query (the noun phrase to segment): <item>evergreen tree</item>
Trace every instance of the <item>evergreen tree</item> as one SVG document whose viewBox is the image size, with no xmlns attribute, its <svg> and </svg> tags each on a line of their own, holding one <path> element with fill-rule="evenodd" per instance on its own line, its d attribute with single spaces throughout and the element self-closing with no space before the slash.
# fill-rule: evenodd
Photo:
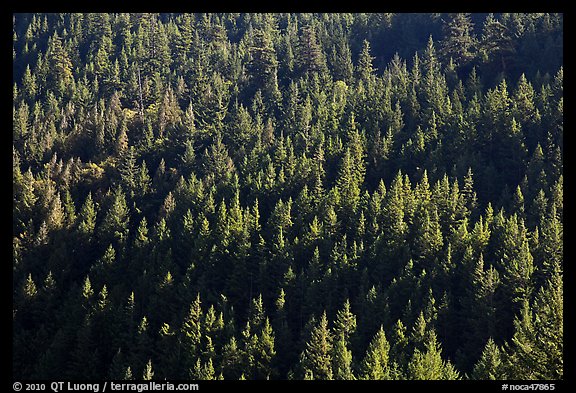
<svg viewBox="0 0 576 393">
<path fill-rule="evenodd" d="M 368 83 L 376 70 L 373 66 L 373 59 L 374 59 L 371 55 L 370 43 L 368 40 L 364 40 L 362 44 L 362 48 L 359 57 L 356 69 L 360 80 L 364 81 L 364 83 Z"/>
<path fill-rule="evenodd" d="M 236 338 L 232 336 L 229 342 L 224 346 L 223 351 L 222 366 L 223 372 L 225 379 L 239 379 L 241 372 L 241 355 L 240 350 L 238 347 Z"/>
<path fill-rule="evenodd" d="M 332 359 L 333 378 L 336 380 L 352 380 L 356 379 L 353 373 L 352 368 L 352 353 L 346 346 L 346 341 L 343 336 L 339 336 L 334 342 Z"/>
<path fill-rule="evenodd" d="M 520 316 L 515 317 L 514 323 L 515 331 L 509 346 L 507 346 L 508 360 L 506 367 L 509 375 L 515 375 L 525 379 L 561 379 L 563 375 L 563 281 L 558 268 L 556 268 L 552 276 L 545 286 L 540 289 L 530 309 L 528 301 L 524 301 Z"/>
<path fill-rule="evenodd" d="M 91 193 L 90 192 L 85 200 L 80 212 L 79 217 L 78 231 L 83 235 L 89 238 L 92 234 L 95 228 L 96 222 L 96 214 L 95 205 L 92 199 Z"/>
<path fill-rule="evenodd" d="M 363 361 L 362 363 L 363 373 L 363 379 L 374 380 L 380 380 L 391 379 L 389 361 L 389 357 L 390 345 L 387 340 L 382 325 L 370 343 Z"/>
<path fill-rule="evenodd" d="M 333 365 L 334 379 L 338 380 L 342 379 L 347 380 L 355 379 L 352 369 L 352 353 L 348 348 L 350 336 L 356 331 L 356 316 L 350 312 L 350 304 L 347 298 L 342 309 L 337 312 L 336 320 L 334 324 L 334 339 L 333 351 L 334 353 L 332 357 Z"/>
<path fill-rule="evenodd" d="M 300 65 L 301 70 L 305 73 L 310 72 L 319 72 L 326 66 L 324 54 L 318 42 L 316 32 L 314 25 L 310 24 L 302 27 L 299 45 L 299 56 L 298 60 Z"/>
<path fill-rule="evenodd" d="M 113 240 L 120 244 L 124 243 L 128 236 L 129 212 L 126 201 L 125 195 L 121 187 L 117 187 L 112 196 L 112 203 L 104 218 L 100 228 L 100 233 L 102 241 Z"/>
<path fill-rule="evenodd" d="M 254 43 L 250 50 L 251 59 L 249 65 L 249 69 L 254 79 L 254 84 L 265 91 L 267 99 L 277 99 L 279 94 L 277 78 L 277 74 L 278 64 L 277 55 L 268 32 L 260 30 L 256 30 L 253 39 Z"/>
<path fill-rule="evenodd" d="M 498 345 L 490 337 L 483 351 L 481 357 L 476 364 L 471 377 L 476 380 L 498 380 L 505 379 L 502 356 L 502 353 Z"/>
<path fill-rule="evenodd" d="M 563 379 L 563 371 L 563 85 L 563 13 L 434 14 L 300 13 L 15 13 L 12 20 L 13 174 L 12 254 L 13 286 L 13 367 L 15 379 L 237 379 Z"/>
<path fill-rule="evenodd" d="M 148 360 L 142 374 L 142 380 L 147 381 L 152 380 L 154 375 L 154 370 L 153 372 L 152 364 L 151 360 Z"/>
<path fill-rule="evenodd" d="M 200 295 L 198 293 L 196 299 L 191 304 L 187 315 L 181 327 L 181 343 L 184 350 L 184 354 L 185 364 L 191 367 L 193 363 L 193 359 L 199 354 L 201 338 L 202 337 L 201 328 L 201 320 L 203 313 L 201 307 Z"/>
<path fill-rule="evenodd" d="M 454 380 L 460 378 L 459 374 L 454 368 L 451 363 L 442 359 L 440 344 L 437 342 L 436 335 L 432 333 L 429 340 L 425 344 L 425 350 L 421 351 L 417 348 L 415 349 L 411 360 L 408 365 L 408 375 L 410 379 L 421 380 Z"/>
<path fill-rule="evenodd" d="M 508 27 L 495 18 L 493 14 L 489 14 L 484 22 L 482 37 L 480 43 L 480 49 L 486 61 L 494 62 L 498 70 L 502 72 L 506 72 L 512 55 L 514 54 L 516 50 L 512 41 L 511 33 Z"/>
<path fill-rule="evenodd" d="M 445 30 L 445 36 L 442 42 L 442 47 L 441 51 L 446 60 L 453 59 L 459 65 L 463 65 L 474 59 L 477 42 L 473 29 L 474 25 L 471 20 L 470 14 L 461 13 L 457 13 L 452 16 L 450 21 L 444 26 Z"/>
<path fill-rule="evenodd" d="M 275 371 L 272 367 L 272 363 L 276 354 L 274 347 L 275 338 L 274 333 L 267 317 L 259 335 L 256 349 L 255 364 L 255 372 L 254 379 L 269 379 L 275 375 Z"/>
<path fill-rule="evenodd" d="M 333 337 L 328 328 L 328 322 L 325 311 L 321 317 L 318 323 L 312 330 L 309 341 L 306 344 L 306 346 L 300 357 L 300 362 L 303 372 L 304 377 L 308 375 L 313 376 L 313 378 L 322 380 L 327 379 L 333 379 L 332 359 Z"/>
</svg>

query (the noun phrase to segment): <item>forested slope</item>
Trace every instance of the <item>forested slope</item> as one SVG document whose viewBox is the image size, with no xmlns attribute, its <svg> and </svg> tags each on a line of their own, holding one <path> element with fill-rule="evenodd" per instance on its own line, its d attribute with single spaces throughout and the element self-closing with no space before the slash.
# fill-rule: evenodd
<svg viewBox="0 0 576 393">
<path fill-rule="evenodd" d="M 13 377 L 20 379 L 563 379 L 563 15 L 523 14 L 13 14 Z"/>
</svg>

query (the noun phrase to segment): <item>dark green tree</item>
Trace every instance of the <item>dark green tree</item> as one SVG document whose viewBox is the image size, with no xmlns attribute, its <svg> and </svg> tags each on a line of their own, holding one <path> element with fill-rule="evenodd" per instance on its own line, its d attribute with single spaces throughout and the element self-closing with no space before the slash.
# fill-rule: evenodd
<svg viewBox="0 0 576 393">
<path fill-rule="evenodd" d="M 462 13 L 457 13 L 450 16 L 450 20 L 444 26 L 444 37 L 441 43 L 441 53 L 446 60 L 452 59 L 460 66 L 464 65 L 474 59 L 477 45 L 477 40 L 474 33 L 474 26 L 470 14 Z"/>
<path fill-rule="evenodd" d="M 520 314 L 514 319 L 515 332 L 510 344 L 505 347 L 508 355 L 506 366 L 509 375 L 514 375 L 526 379 L 550 379 L 554 380 L 563 378 L 563 282 L 558 265 L 552 276 L 537 294 L 531 308 L 528 301 L 524 301 Z"/>
<path fill-rule="evenodd" d="M 110 206 L 99 229 L 102 242 L 103 241 L 113 241 L 119 244 L 124 244 L 127 238 L 129 229 L 128 225 L 130 216 L 126 201 L 125 195 L 121 187 L 118 187 L 114 192 Z"/>
<path fill-rule="evenodd" d="M 312 72 L 318 72 L 323 71 L 326 67 L 326 62 L 324 53 L 318 41 L 315 27 L 312 23 L 302 27 L 299 42 L 299 52 L 298 61 L 301 72 L 305 73 Z"/>
</svg>

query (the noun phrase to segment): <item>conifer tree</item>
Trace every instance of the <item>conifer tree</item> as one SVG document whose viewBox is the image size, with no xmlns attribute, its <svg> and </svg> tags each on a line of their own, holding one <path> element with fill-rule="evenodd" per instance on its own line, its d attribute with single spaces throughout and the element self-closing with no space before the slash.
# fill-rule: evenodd
<svg viewBox="0 0 576 393">
<path fill-rule="evenodd" d="M 416 348 L 408 365 L 408 375 L 410 379 L 421 380 L 454 380 L 460 378 L 458 373 L 449 361 L 444 361 L 441 356 L 442 349 L 441 351 L 440 345 L 437 341 L 435 333 L 431 332 L 430 338 L 425 344 L 425 348 L 422 352 L 420 349 Z"/>
<path fill-rule="evenodd" d="M 126 238 L 128 234 L 129 212 L 126 201 L 125 195 L 121 187 L 118 187 L 114 192 L 112 199 L 112 203 L 104 218 L 104 219 L 100 228 L 100 232 L 104 238 L 110 239 L 114 239 L 117 241 L 122 243 Z"/>
<path fill-rule="evenodd" d="M 95 205 L 92 199 L 91 193 L 89 193 L 85 200 L 80 212 L 79 217 L 78 231 L 89 239 L 93 232 L 95 228 L 96 222 L 96 214 Z"/>
<path fill-rule="evenodd" d="M 299 58 L 298 58 L 301 70 L 305 73 L 310 72 L 320 72 L 325 66 L 325 60 L 323 51 L 318 42 L 315 26 L 310 24 L 303 27 L 301 33 L 299 45 Z"/>
<path fill-rule="evenodd" d="M 389 357 L 390 345 L 387 340 L 382 325 L 370 343 L 363 361 L 362 366 L 363 371 L 362 376 L 363 379 L 374 380 L 380 380 L 391 379 L 389 367 Z"/>
<path fill-rule="evenodd" d="M 372 76 L 376 70 L 373 66 L 373 59 L 374 59 L 371 55 L 370 43 L 368 40 L 364 40 L 362 44 L 362 48 L 359 57 L 356 69 L 359 77 L 365 83 L 369 82 Z"/>
<path fill-rule="evenodd" d="M 332 359 L 333 337 L 328 328 L 328 322 L 325 311 L 321 317 L 317 325 L 312 329 L 310 338 L 306 345 L 305 349 L 300 356 L 300 362 L 304 375 L 309 375 L 316 379 L 324 380 L 327 379 L 333 379 Z"/>
<path fill-rule="evenodd" d="M 507 366 L 508 374 L 517 376 L 526 379 L 563 379 L 563 279 L 557 266 L 548 282 L 538 292 L 531 309 L 528 300 L 524 301 L 520 315 L 514 318 L 515 333 L 506 349 L 508 356 Z"/>
<path fill-rule="evenodd" d="M 346 345 L 346 341 L 343 336 L 339 335 L 335 340 L 333 348 L 332 362 L 333 376 L 334 380 L 352 380 L 356 379 L 353 373 L 352 368 L 352 352 L 348 349 Z"/>
<path fill-rule="evenodd" d="M 252 13 L 15 13 L 12 21 L 13 173 L 12 260 L 14 286 L 12 360 L 15 379 L 243 379 L 563 379 L 563 103 L 563 13 L 434 14 Z"/>
<path fill-rule="evenodd" d="M 477 42 L 473 29 L 473 24 L 469 14 L 461 13 L 457 13 L 452 16 L 450 21 L 444 26 L 445 30 L 445 36 L 442 42 L 442 53 L 446 60 L 453 59 L 458 65 L 462 65 L 474 59 Z"/>
<path fill-rule="evenodd" d="M 503 364 L 502 353 L 498 345 L 494 342 L 492 338 L 489 338 L 480 358 L 474 367 L 474 369 L 471 378 L 477 380 L 498 380 L 505 379 L 504 369 Z"/>
<path fill-rule="evenodd" d="M 147 381 L 152 380 L 154 375 L 154 373 L 151 360 L 149 358 L 148 362 L 147 362 L 142 374 L 142 380 Z"/>
</svg>

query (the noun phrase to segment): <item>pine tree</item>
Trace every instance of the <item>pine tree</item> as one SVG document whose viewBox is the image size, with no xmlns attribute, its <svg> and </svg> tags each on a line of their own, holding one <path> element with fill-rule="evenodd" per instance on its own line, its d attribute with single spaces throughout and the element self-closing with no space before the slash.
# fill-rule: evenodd
<svg viewBox="0 0 576 393">
<path fill-rule="evenodd" d="M 508 221 L 506 225 L 506 229 L 508 237 L 505 241 L 509 248 L 505 251 L 508 258 L 502 261 L 504 264 L 503 283 L 511 295 L 513 302 L 521 303 L 525 299 L 529 299 L 533 289 L 532 276 L 534 272 L 533 257 L 530 249 L 525 226 L 523 220 L 518 221 L 517 216 L 513 215 Z"/>
<path fill-rule="evenodd" d="M 486 60 L 496 63 L 499 71 L 506 73 L 512 55 L 514 54 L 515 50 L 514 44 L 511 37 L 512 33 L 506 25 L 495 19 L 493 14 L 489 14 L 484 22 L 482 36 L 480 43 L 480 49 Z"/>
<path fill-rule="evenodd" d="M 190 370 L 190 375 L 191 379 L 200 380 L 215 380 L 215 371 L 213 365 L 212 359 L 208 359 L 203 365 L 199 357 L 198 358 L 193 369 Z"/>
<path fill-rule="evenodd" d="M 355 379 L 352 369 L 352 353 L 348 348 L 350 340 L 350 336 L 356 331 L 356 316 L 350 312 L 350 301 L 347 299 L 344 304 L 342 309 L 337 312 L 336 319 L 334 326 L 334 342 L 332 359 L 333 363 L 332 367 L 334 375 L 334 379 L 339 380 L 348 380 Z"/>
<path fill-rule="evenodd" d="M 441 44 L 441 52 L 446 60 L 453 59 L 459 65 L 463 65 L 469 62 L 474 58 L 477 42 L 473 29 L 474 25 L 471 20 L 470 14 L 462 13 L 457 13 L 452 16 L 450 21 L 444 26 L 445 32 L 445 36 Z"/>
<path fill-rule="evenodd" d="M 147 162 L 143 160 L 135 176 L 135 189 L 139 190 L 139 194 L 144 196 L 149 193 L 151 189 L 152 183 L 146 163 Z"/>
<path fill-rule="evenodd" d="M 298 62 L 303 73 L 314 72 L 320 72 L 326 67 L 324 54 L 321 47 L 318 42 L 316 32 L 314 25 L 310 24 L 303 27 L 301 33 L 299 45 L 299 53 Z"/>
<path fill-rule="evenodd" d="M 272 363 L 276 355 L 276 352 L 274 347 L 275 343 L 275 335 L 268 319 L 266 318 L 262 327 L 261 332 L 258 338 L 258 342 L 256 346 L 255 361 L 255 370 L 254 379 L 269 379 L 275 376 L 275 371 L 272 367 Z"/>
<path fill-rule="evenodd" d="M 514 319 L 515 332 L 510 343 L 506 348 L 508 359 L 506 366 L 509 374 L 522 379 L 548 379 L 554 380 L 563 378 L 563 281 L 561 272 L 557 267 L 544 287 L 539 290 L 531 306 L 527 300 L 523 303 L 520 315 Z"/>
<path fill-rule="evenodd" d="M 73 79 L 72 68 L 72 63 L 66 49 L 62 44 L 62 39 L 55 33 L 49 38 L 47 51 L 48 59 L 48 66 L 51 71 L 50 75 L 51 79 L 50 81 L 54 91 L 63 94 L 66 88 L 70 84 Z"/>
<path fill-rule="evenodd" d="M 128 237 L 129 212 L 126 201 L 125 195 L 121 187 L 117 187 L 112 196 L 112 203 L 104 218 L 100 228 L 100 236 L 103 241 L 110 240 L 123 244 Z"/>
<path fill-rule="evenodd" d="M 127 133 L 127 128 L 125 123 L 122 123 L 122 126 L 119 128 L 115 143 L 115 152 L 118 158 L 122 160 L 128 161 L 129 160 L 126 156 L 127 153 L 129 153 L 129 141 Z"/>
<path fill-rule="evenodd" d="M 425 344 L 425 350 L 423 351 L 417 348 L 415 349 L 411 360 L 408 365 L 408 378 L 416 380 L 454 380 L 460 378 L 459 374 L 454 368 L 451 363 L 442 359 L 440 345 L 437 341 L 435 333 L 431 331 L 430 338 Z"/>
<path fill-rule="evenodd" d="M 347 149 L 344 155 L 337 180 L 336 182 L 343 206 L 344 217 L 350 222 L 355 218 L 357 207 L 360 200 L 360 193 L 361 191 L 359 186 L 360 182 L 356 175 L 354 168 L 354 163 L 350 149 Z"/>
<path fill-rule="evenodd" d="M 352 353 L 347 347 L 347 342 L 343 336 L 339 335 L 335 340 L 333 346 L 332 364 L 333 374 L 333 378 L 336 380 L 352 380 L 356 379 L 353 373 L 352 368 Z"/>
<path fill-rule="evenodd" d="M 89 277 L 87 275 L 84 281 L 81 294 L 85 301 L 89 301 L 92 297 L 94 295 L 94 291 Z"/>
<path fill-rule="evenodd" d="M 24 299 L 28 300 L 32 299 L 37 295 L 38 291 L 35 283 L 33 280 L 31 273 L 29 274 L 28 274 L 27 278 L 22 288 L 22 295 Z"/>
<path fill-rule="evenodd" d="M 369 345 L 362 363 L 362 378 L 370 380 L 382 380 L 391 379 L 389 367 L 389 359 L 390 345 L 387 340 L 382 325 L 380 329 L 373 338 Z"/>
<path fill-rule="evenodd" d="M 492 338 L 489 338 L 480 358 L 474 367 L 471 378 L 477 380 L 499 380 L 506 379 L 505 377 L 503 365 L 502 353 L 499 347 Z"/>
<path fill-rule="evenodd" d="M 325 311 L 321 317 L 319 322 L 312 330 L 310 338 L 305 348 L 300 357 L 300 362 L 304 376 L 311 375 L 314 379 L 327 380 L 333 379 L 332 360 L 333 338 L 328 327 L 328 322 Z"/>
<path fill-rule="evenodd" d="M 250 49 L 251 60 L 248 65 L 256 86 L 263 89 L 268 99 L 276 99 L 279 93 L 278 89 L 277 76 L 278 62 L 275 49 L 268 31 L 256 30 L 253 39 L 253 45 Z"/>
<path fill-rule="evenodd" d="M 332 51 L 331 60 L 336 80 L 340 80 L 348 84 L 351 80 L 353 76 L 353 70 L 354 66 L 352 60 L 352 56 L 350 48 L 347 41 L 342 36 L 337 42 L 337 44 L 333 47 Z"/>
<path fill-rule="evenodd" d="M 357 326 L 356 317 L 350 310 L 350 303 L 348 299 L 347 299 L 344 304 L 342 309 L 337 312 L 336 319 L 334 323 L 334 331 L 336 336 L 342 336 L 347 341 L 355 331 Z"/>
<path fill-rule="evenodd" d="M 563 260 L 563 225 L 558 216 L 556 207 L 552 205 L 545 217 L 541 217 L 540 223 L 541 233 L 542 233 L 539 250 L 540 250 L 540 261 L 538 261 L 540 265 L 540 269 L 538 273 L 547 277 L 552 277 L 554 269 L 558 266 L 562 266 Z"/>
<path fill-rule="evenodd" d="M 535 98 L 535 92 L 531 84 L 527 79 L 524 73 L 520 77 L 515 91 L 513 96 L 512 107 L 512 114 L 521 124 L 526 125 L 537 120 L 539 116 L 534 100 Z"/>
<path fill-rule="evenodd" d="M 96 222 L 96 211 L 94 202 L 93 202 L 91 193 L 90 192 L 85 200 L 80 212 L 79 217 L 78 231 L 79 231 L 81 235 L 86 236 L 87 239 L 89 239 L 93 232 L 95 228 Z"/>
<path fill-rule="evenodd" d="M 236 338 L 232 336 L 229 342 L 223 348 L 222 367 L 222 371 L 226 379 L 239 379 L 241 372 L 241 367 L 242 363 L 240 350 L 238 347 Z"/>
<path fill-rule="evenodd" d="M 356 69 L 359 79 L 366 83 L 370 81 L 376 70 L 373 66 L 373 61 L 374 59 L 371 55 L 370 43 L 368 40 L 364 40 L 362 44 L 362 48 L 359 57 Z"/>
<path fill-rule="evenodd" d="M 416 213 L 414 220 L 414 225 L 416 232 L 414 241 L 414 246 L 413 255 L 415 259 L 425 261 L 429 260 L 439 254 L 440 251 L 443 245 L 443 238 L 439 222 L 438 212 L 434 210 L 431 216 L 428 211 L 421 208 Z"/>
<path fill-rule="evenodd" d="M 64 223 L 67 228 L 71 228 L 76 221 L 76 210 L 75 205 L 69 190 L 65 191 L 63 200 L 64 206 L 64 213 L 65 217 L 64 219 Z"/>
<path fill-rule="evenodd" d="M 152 363 L 150 358 L 147 362 L 142 374 L 142 380 L 147 381 L 149 381 L 153 379 L 154 373 L 152 366 Z"/>
<path fill-rule="evenodd" d="M 462 189 L 461 194 L 464 200 L 465 206 L 468 212 L 475 216 L 475 213 L 478 206 L 477 196 L 474 187 L 473 173 L 471 167 L 469 167 L 466 176 L 465 176 Z M 468 214 L 465 215 L 468 216 Z"/>
<path fill-rule="evenodd" d="M 108 372 L 108 377 L 117 380 L 121 380 L 125 379 L 126 366 L 125 365 L 125 357 L 122 352 L 121 348 L 118 348 L 111 362 L 109 371 Z M 131 374 L 131 369 L 130 372 Z"/>
<path fill-rule="evenodd" d="M 136 187 L 136 179 L 137 175 L 136 160 L 134 146 L 130 146 L 127 151 L 127 153 L 122 156 L 122 160 L 120 163 L 119 170 L 124 187 L 133 195 Z"/>
<path fill-rule="evenodd" d="M 146 217 L 143 217 L 139 224 L 139 225 L 136 231 L 136 235 L 134 241 L 135 246 L 138 248 L 142 248 L 146 246 L 149 242 L 150 240 L 148 236 L 148 227 Z"/>
<path fill-rule="evenodd" d="M 201 325 L 201 321 L 203 314 L 201 307 L 200 294 L 198 293 L 194 301 L 190 305 L 189 311 L 184 321 L 180 330 L 181 342 L 184 352 L 185 366 L 191 367 L 200 350 L 200 345 L 202 336 Z"/>
</svg>

